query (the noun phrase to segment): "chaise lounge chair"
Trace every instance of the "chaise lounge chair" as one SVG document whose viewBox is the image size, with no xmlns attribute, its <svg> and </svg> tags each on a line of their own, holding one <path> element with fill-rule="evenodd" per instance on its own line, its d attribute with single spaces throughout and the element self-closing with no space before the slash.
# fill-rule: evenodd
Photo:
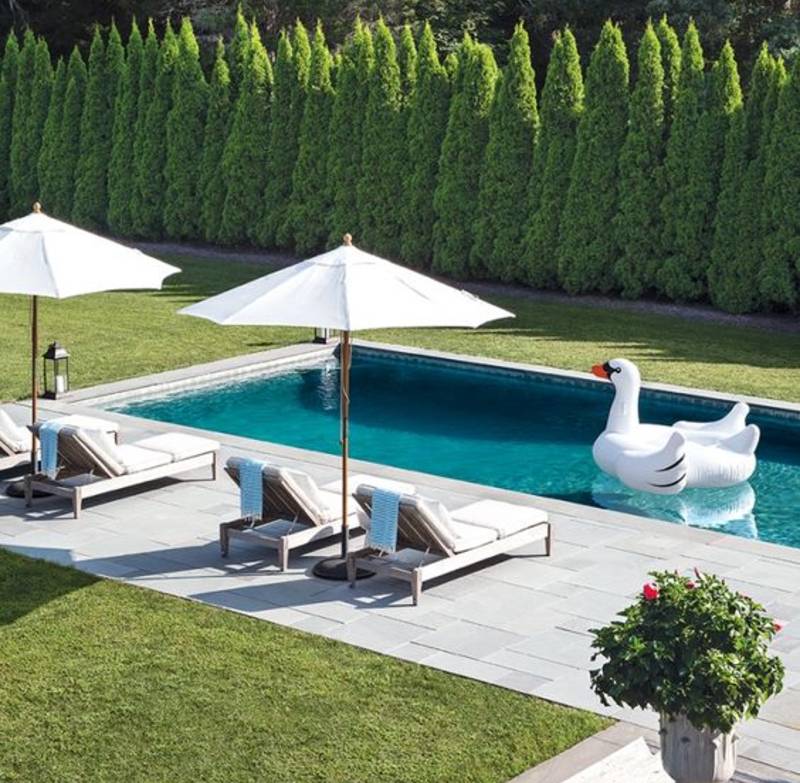
<svg viewBox="0 0 800 783">
<path fill-rule="evenodd" d="M 72 499 L 74 518 L 79 516 L 84 499 L 139 485 L 205 467 L 211 467 L 211 479 L 216 479 L 218 443 L 214 440 L 178 433 L 168 433 L 142 439 L 131 444 L 118 445 L 104 432 L 65 425 L 58 433 L 58 472 L 54 480 L 42 474 L 30 475 L 25 479 L 26 505 L 31 506 L 34 491 L 39 491 Z M 37 434 L 41 425 L 36 425 Z"/>
<path fill-rule="evenodd" d="M 279 569 L 284 572 L 287 568 L 290 550 L 313 542 L 330 540 L 340 534 L 342 522 L 342 499 L 338 481 L 320 487 L 306 472 L 279 466 L 267 465 L 262 469 L 263 483 L 262 519 L 257 521 L 241 518 L 220 524 L 220 547 L 223 558 L 228 555 L 231 539 L 236 538 L 258 542 L 277 551 Z M 350 479 L 354 486 L 360 483 L 370 482 L 390 490 L 403 493 L 413 493 L 414 487 L 406 483 L 359 475 Z M 349 503 L 348 525 L 351 530 L 361 528 L 364 515 L 351 497 Z M 244 459 L 232 456 L 226 463 L 225 472 L 239 485 L 239 468 Z"/>
<path fill-rule="evenodd" d="M 545 540 L 545 556 L 551 553 L 552 533 L 546 512 L 539 509 L 493 500 L 482 500 L 450 512 L 440 503 L 415 495 L 401 495 L 398 506 L 398 543 L 396 552 L 389 554 L 369 546 L 348 555 L 348 576 L 353 586 L 357 569 L 361 568 L 382 575 L 398 578 L 410 583 L 414 605 L 418 605 L 424 582 L 492 558 L 538 540 Z M 355 498 L 367 514 L 371 516 L 374 486 L 363 484 L 356 488 Z"/>
</svg>

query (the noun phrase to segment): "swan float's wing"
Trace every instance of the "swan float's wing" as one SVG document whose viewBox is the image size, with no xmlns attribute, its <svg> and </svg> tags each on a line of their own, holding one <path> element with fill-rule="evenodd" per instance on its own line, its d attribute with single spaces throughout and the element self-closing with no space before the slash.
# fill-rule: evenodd
<svg viewBox="0 0 800 783">
<path fill-rule="evenodd" d="M 659 494 L 677 494 L 685 488 L 687 482 L 688 470 L 686 463 L 686 439 L 682 433 L 674 432 L 665 445 L 651 452 L 631 451 L 623 451 L 618 458 L 615 467 L 617 476 L 624 484 L 633 489 Z"/>
<path fill-rule="evenodd" d="M 745 429 L 747 416 L 750 410 L 748 405 L 743 402 L 737 402 L 725 416 L 718 420 L 701 423 L 697 422 L 679 421 L 674 424 L 674 429 L 682 433 L 691 441 L 709 445 L 715 444 L 741 432 Z"/>
</svg>

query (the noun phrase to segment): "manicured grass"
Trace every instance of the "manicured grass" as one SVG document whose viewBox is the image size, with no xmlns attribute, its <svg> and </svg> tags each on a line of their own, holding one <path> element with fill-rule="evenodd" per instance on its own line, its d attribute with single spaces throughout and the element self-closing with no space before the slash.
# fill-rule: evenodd
<svg viewBox="0 0 800 783">
<path fill-rule="evenodd" d="M 1 780 L 46 783 L 145 781 L 192 782 L 306 781 L 359 783 L 504 781 L 608 725 L 604 719 L 504 690 L 199 604 L 116 583 L 100 581 L 80 572 L 0 551 L 0 693 Z"/>
<path fill-rule="evenodd" d="M 502 321 L 474 331 L 459 329 L 402 329 L 358 334 L 365 338 L 584 371 L 609 358 L 623 356 L 639 363 L 644 379 L 800 402 L 800 335 L 773 333 L 763 330 L 578 304 L 538 302 L 523 298 L 496 297 L 492 300 L 518 314 L 514 321 Z M 266 273 L 265 267 L 240 262 L 176 257 L 167 259 L 183 267 L 183 273 L 170 279 L 163 292 L 110 293 L 42 303 L 42 344 L 57 337 L 73 352 L 73 382 L 78 387 L 178 367 L 308 339 L 309 329 L 222 327 L 193 318 L 174 315 L 179 307 Z M 23 298 L 4 296 L 0 298 L 0 348 L 4 370 L 0 378 L 0 400 L 28 395 L 28 310 Z"/>
</svg>

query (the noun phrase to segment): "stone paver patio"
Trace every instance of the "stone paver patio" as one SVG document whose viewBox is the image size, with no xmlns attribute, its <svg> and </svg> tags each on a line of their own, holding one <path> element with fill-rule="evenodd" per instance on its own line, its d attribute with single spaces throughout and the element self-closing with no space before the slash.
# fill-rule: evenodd
<svg viewBox="0 0 800 783">
<path fill-rule="evenodd" d="M 483 497 L 546 507 L 554 524 L 555 544 L 552 557 L 544 558 L 541 542 L 425 588 L 419 607 L 412 607 L 406 584 L 374 578 L 359 582 L 355 589 L 314 578 L 310 570 L 318 558 L 336 552 L 337 546 L 293 553 L 288 573 L 277 572 L 273 553 L 235 541 L 229 559 L 221 560 L 217 540 L 218 523 L 237 516 L 237 489 L 222 471 L 216 481 L 165 481 L 136 492 L 127 492 L 88 501 L 81 519 L 73 520 L 66 503 L 50 499 L 39 500 L 28 511 L 20 500 L 0 498 L 0 545 L 12 551 L 80 568 L 85 571 L 210 604 L 558 702 L 606 714 L 646 729 L 651 742 L 657 721 L 654 713 L 603 707 L 589 689 L 588 672 L 592 665 L 589 629 L 609 621 L 640 589 L 650 570 L 675 569 L 688 573 L 695 567 L 724 576 L 730 584 L 764 603 L 786 626 L 773 645 L 787 667 L 786 689 L 766 705 L 758 719 L 741 726 L 742 781 L 800 781 L 800 550 L 487 487 L 355 461 L 351 470 L 394 477 L 414 483 L 420 492 L 454 507 Z M 223 460 L 233 453 L 258 456 L 305 469 L 323 484 L 339 478 L 336 457 L 220 434 Z M 121 421 L 124 442 L 168 430 L 197 431 L 92 409 L 77 403 L 44 403 L 45 417 L 67 409 Z M 29 414 L 26 407 L 8 408 L 19 422 Z"/>
</svg>

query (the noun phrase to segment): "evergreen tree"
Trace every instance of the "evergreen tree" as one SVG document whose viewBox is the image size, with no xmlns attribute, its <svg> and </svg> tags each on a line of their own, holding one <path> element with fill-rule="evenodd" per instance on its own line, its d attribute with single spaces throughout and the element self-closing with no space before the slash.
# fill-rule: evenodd
<svg viewBox="0 0 800 783">
<path fill-rule="evenodd" d="M 677 252 L 667 259 L 661 271 L 660 281 L 669 298 L 681 301 L 702 298 L 708 289 L 706 281 L 712 248 L 714 232 L 713 226 L 720 183 L 724 145 L 734 113 L 741 110 L 742 96 L 737 67 L 732 47 L 726 42 L 710 74 L 707 104 L 699 122 L 697 133 L 689 152 L 690 166 L 686 191 L 685 212 L 681 217 L 680 229 L 677 235 Z"/>
<path fill-rule="evenodd" d="M 148 102 L 144 124 L 141 150 L 137 163 L 137 176 L 140 199 L 135 217 L 137 233 L 149 239 L 157 239 L 163 235 L 163 220 L 166 191 L 165 169 L 167 148 L 166 137 L 168 115 L 171 107 L 176 64 L 179 54 L 178 38 L 168 20 L 158 53 L 152 98 Z"/>
<path fill-rule="evenodd" d="M 183 239 L 201 236 L 202 231 L 201 210 L 197 208 L 201 194 L 199 187 L 201 172 L 202 156 L 197 153 L 203 146 L 208 94 L 208 89 L 200 62 L 198 44 L 188 17 L 183 18 L 178 38 L 179 50 L 175 70 L 171 108 L 167 120 L 167 144 L 165 173 L 167 190 L 164 214 L 164 224 L 168 237 Z"/>
<path fill-rule="evenodd" d="M 655 29 L 659 42 L 663 76 L 663 90 L 664 124 L 665 129 L 669 128 L 674 114 L 674 108 L 679 86 L 681 67 L 681 46 L 679 38 L 675 30 L 668 22 L 667 17 L 663 16 Z"/>
<path fill-rule="evenodd" d="M 494 279 L 511 280 L 515 275 L 519 262 L 527 217 L 527 196 L 539 126 L 535 81 L 528 35 L 522 24 L 518 24 L 511 40 L 508 63 L 497 83 L 490 120 L 489 137 L 481 175 L 475 238 L 470 257 L 470 271 L 473 276 L 489 276 Z"/>
<path fill-rule="evenodd" d="M 44 205 L 45 209 L 49 211 L 57 200 L 58 178 L 58 163 L 60 132 L 63 116 L 64 103 L 66 86 L 66 69 L 63 59 L 59 58 L 54 76 L 47 115 L 44 127 L 38 162 L 39 199 Z"/>
<path fill-rule="evenodd" d="M 108 224 L 112 231 L 121 235 L 131 235 L 134 231 L 132 212 L 132 196 L 135 180 L 134 157 L 135 130 L 144 45 L 139 28 L 134 17 L 126 49 L 125 64 L 115 103 L 112 131 L 112 149 L 108 174 Z"/>
<path fill-rule="evenodd" d="M 81 126 L 81 141 L 73 210 L 73 220 L 80 225 L 94 230 L 103 228 L 106 224 L 108 201 L 108 170 L 111 154 L 113 122 L 113 113 L 118 88 L 124 69 L 124 49 L 116 26 L 112 23 L 107 46 L 104 50 L 101 34 L 96 29 L 89 56 L 88 80 Z"/>
<path fill-rule="evenodd" d="M 230 74 L 225 55 L 225 46 L 220 38 L 217 43 L 210 84 L 208 109 L 204 137 L 202 161 L 200 176 L 200 192 L 202 196 L 202 213 L 203 235 L 208 242 L 218 242 L 219 233 L 226 192 L 222 168 L 222 161 L 230 115 Z"/>
<path fill-rule="evenodd" d="M 796 58 L 789 77 L 780 88 L 777 107 L 770 135 L 764 186 L 764 263 L 759 272 L 759 289 L 765 303 L 774 308 L 795 308 L 800 294 L 798 283 L 798 259 L 800 255 L 800 135 L 796 132 L 800 124 L 800 58 Z"/>
<path fill-rule="evenodd" d="M 133 140 L 132 176 L 130 192 L 130 210 L 131 232 L 136 234 L 144 232 L 149 216 L 145 201 L 144 189 L 148 174 L 144 157 L 149 141 L 147 134 L 147 119 L 150 107 L 155 97 L 156 85 L 160 47 L 155 31 L 152 19 L 150 19 L 141 62 Z"/>
<path fill-rule="evenodd" d="M 585 110 L 581 117 L 577 132 L 577 144 L 565 209 L 559 257 L 559 276 L 565 290 L 573 294 L 591 291 L 609 292 L 614 286 L 613 266 L 619 252 L 613 231 L 609 230 L 617 210 L 619 153 L 625 139 L 628 117 L 628 60 L 620 29 L 608 21 L 604 26 L 587 71 Z"/>
<path fill-rule="evenodd" d="M 267 183 L 262 216 L 258 229 L 258 239 L 261 244 L 267 246 L 275 245 L 279 234 L 288 218 L 288 208 L 292 193 L 292 179 L 298 152 L 300 132 L 306 98 L 311 62 L 311 47 L 306 29 L 299 20 L 295 25 L 293 42 L 285 31 L 280 35 L 274 69 L 274 80 L 271 130 L 267 163 Z M 321 157 L 326 146 L 324 142 L 316 154 Z M 288 245 L 289 236 L 282 236 L 282 244 Z"/>
<path fill-rule="evenodd" d="M 429 267 L 432 256 L 435 216 L 433 197 L 437 181 L 442 144 L 446 128 L 449 105 L 449 82 L 447 74 L 439 59 L 436 43 L 430 24 L 426 23 L 421 34 L 418 55 L 416 84 L 409 109 L 408 138 L 409 175 L 407 180 L 401 248 L 402 259 L 416 266 Z"/>
<path fill-rule="evenodd" d="M 36 59 L 37 45 L 36 39 L 31 29 L 26 29 L 18 59 L 17 75 L 12 120 L 12 131 L 9 174 L 10 212 L 11 216 L 20 216 L 31 210 L 31 205 L 28 193 L 28 181 L 31 168 L 30 141 L 28 135 L 28 122 L 31 109 L 31 97 L 33 85 L 34 65 Z"/>
<path fill-rule="evenodd" d="M 257 26 L 253 23 L 250 28 L 250 57 L 235 108 L 233 123 L 223 154 L 223 172 L 227 189 L 219 238 L 228 243 L 240 243 L 257 240 L 256 229 L 261 212 L 265 186 L 266 155 L 267 147 L 264 140 L 269 137 L 269 116 L 272 73 L 269 58 L 262 44 Z"/>
<path fill-rule="evenodd" d="M 439 179 L 434 196 L 434 203 L 437 219 L 434 229 L 434 245 L 433 270 L 457 277 L 466 277 L 473 239 L 473 226 L 477 215 L 480 173 L 488 137 L 489 118 L 498 74 L 497 66 L 491 49 L 485 45 L 476 43 L 466 35 L 459 48 L 459 63 L 441 156 Z"/>
<path fill-rule="evenodd" d="M 361 236 L 361 223 L 357 205 L 357 189 L 361 177 L 362 155 L 362 143 L 370 75 L 374 60 L 374 53 L 372 37 L 369 29 L 357 19 L 352 39 L 344 47 L 333 106 L 329 142 L 329 157 L 328 170 L 332 192 L 332 208 L 330 224 L 329 245 L 340 245 L 344 233 L 350 233 L 357 237 Z"/>
<path fill-rule="evenodd" d="M 296 250 L 303 253 L 317 249 L 325 243 L 328 234 L 327 223 L 330 206 L 330 190 L 328 185 L 327 156 L 320 153 L 326 149 L 334 95 L 330 77 L 331 56 L 327 46 L 321 24 L 317 24 L 311 54 L 311 67 L 308 86 L 308 93 L 301 122 L 298 154 L 292 180 L 293 187 L 287 219 L 287 226 L 282 233 L 293 238 Z"/>
<path fill-rule="evenodd" d="M 658 287 L 664 294 L 676 293 L 669 281 L 673 268 L 687 262 L 680 255 L 685 242 L 684 220 L 691 207 L 690 201 L 694 196 L 691 184 L 693 177 L 691 154 L 698 133 L 700 121 L 703 112 L 705 87 L 703 54 L 697 29 L 691 21 L 684 36 L 681 57 L 681 70 L 678 90 L 674 104 L 673 117 L 667 142 L 664 172 L 665 180 L 665 195 L 661 207 L 663 227 L 662 246 L 665 259 L 657 274 Z M 678 259 L 666 267 L 672 257 Z"/>
<path fill-rule="evenodd" d="M 661 244 L 659 240 L 660 218 L 659 212 L 664 193 L 661 172 L 664 149 L 664 74 L 659 39 L 652 26 L 648 24 L 641 39 L 638 52 L 637 80 L 631 99 L 628 131 L 620 157 L 619 210 L 615 218 L 614 228 L 621 255 L 614 268 L 618 286 L 626 297 L 639 298 L 644 291 L 655 287 L 655 278 L 661 251 Z"/>
<path fill-rule="evenodd" d="M 762 259 L 761 253 L 763 230 L 760 208 L 763 179 L 763 158 L 760 154 L 766 102 L 776 64 L 764 44 L 753 68 L 746 107 L 737 107 L 731 119 L 731 126 L 726 140 L 720 194 L 715 222 L 714 243 L 709 271 L 709 293 L 712 301 L 717 307 L 737 313 L 753 310 L 758 306 L 758 272 Z"/>
<path fill-rule="evenodd" d="M 52 203 L 48 207 L 48 211 L 56 217 L 66 220 L 72 219 L 76 172 L 79 156 L 81 132 L 81 121 L 87 81 L 87 68 L 76 45 L 72 51 L 67 67 L 66 77 L 67 83 L 64 101 L 63 115 L 59 135 L 57 161 L 56 188 Z"/>
<path fill-rule="evenodd" d="M 583 82 L 580 59 L 575 39 L 570 29 L 556 36 L 551 53 L 542 94 L 541 114 L 542 127 L 534 159 L 534 169 L 528 195 L 529 215 L 523 249 L 517 274 L 520 279 L 537 288 L 555 288 L 558 284 L 558 252 L 561 221 L 569 187 L 569 178 L 575 153 L 577 124 L 583 108 Z"/>
<path fill-rule="evenodd" d="M 357 201 L 362 233 L 361 241 L 363 245 L 376 253 L 392 257 L 400 256 L 401 215 L 398 206 L 402 203 L 406 137 L 403 131 L 401 77 L 394 38 L 381 18 L 375 27 L 375 63 L 370 75 L 369 90 L 363 134 L 361 177 L 357 190 Z"/>
<path fill-rule="evenodd" d="M 227 49 L 229 59 L 228 63 L 231 81 L 231 95 L 232 105 L 235 105 L 242 84 L 245 78 L 251 55 L 251 29 L 245 18 L 241 4 L 238 4 L 231 41 Z"/>
<path fill-rule="evenodd" d="M 12 121 L 14 109 L 14 102 L 17 84 L 17 73 L 19 54 L 19 46 L 17 38 L 13 30 L 7 35 L 0 74 L 0 220 L 7 220 L 11 203 L 10 178 L 12 127 Z"/>
<path fill-rule="evenodd" d="M 406 24 L 401 30 L 398 49 L 398 63 L 400 68 L 402 101 L 404 107 L 410 105 L 417 79 L 418 65 L 418 52 L 410 25 Z"/>
</svg>

